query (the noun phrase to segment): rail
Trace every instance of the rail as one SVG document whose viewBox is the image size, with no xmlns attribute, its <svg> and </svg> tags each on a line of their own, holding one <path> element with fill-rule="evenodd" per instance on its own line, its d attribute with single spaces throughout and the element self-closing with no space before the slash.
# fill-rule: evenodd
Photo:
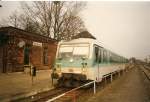
<svg viewBox="0 0 150 102">
<path fill-rule="evenodd" d="M 92 82 L 87 83 L 76 88 L 72 89 L 71 90 L 59 95 L 60 96 L 53 97 L 55 98 L 50 99 L 47 101 L 45 102 L 51 102 L 62 97 L 63 96 L 67 95 L 67 94 L 79 89 L 83 87 L 87 86 L 91 84 L 94 84 L 93 90 L 95 95 L 96 91 L 96 88 L 95 81 L 90 81 Z"/>
<path fill-rule="evenodd" d="M 148 69 L 147 66 L 144 66 L 144 68 L 142 68 L 142 70 L 149 81 L 150 81 L 150 71 L 149 67 Z M 149 72 L 147 72 L 148 70 Z"/>
</svg>

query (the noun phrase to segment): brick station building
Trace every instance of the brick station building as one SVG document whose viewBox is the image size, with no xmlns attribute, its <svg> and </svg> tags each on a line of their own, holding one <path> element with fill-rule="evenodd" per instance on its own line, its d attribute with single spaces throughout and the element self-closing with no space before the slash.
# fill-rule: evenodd
<svg viewBox="0 0 150 102">
<path fill-rule="evenodd" d="M 0 29 L 0 73 L 15 72 L 17 72 L 24 71 L 26 65 L 32 65 L 36 67 L 38 71 L 39 70 L 43 70 L 52 68 L 55 58 L 55 56 L 57 48 L 57 41 L 41 35 L 25 31 L 17 28 L 11 27 L 3 27 L 1 28 Z"/>
</svg>

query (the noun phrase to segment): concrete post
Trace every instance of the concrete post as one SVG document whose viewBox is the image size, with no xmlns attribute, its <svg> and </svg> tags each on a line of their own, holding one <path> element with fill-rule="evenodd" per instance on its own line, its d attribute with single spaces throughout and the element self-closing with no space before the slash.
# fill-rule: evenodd
<svg viewBox="0 0 150 102">
<path fill-rule="evenodd" d="M 94 95 L 96 92 L 96 85 L 94 80 Z"/>
<path fill-rule="evenodd" d="M 118 75 L 119 73 L 119 78 L 121 75 L 121 71 L 119 71 Z"/>
<path fill-rule="evenodd" d="M 113 74 L 111 74 L 111 83 L 113 80 Z"/>
</svg>

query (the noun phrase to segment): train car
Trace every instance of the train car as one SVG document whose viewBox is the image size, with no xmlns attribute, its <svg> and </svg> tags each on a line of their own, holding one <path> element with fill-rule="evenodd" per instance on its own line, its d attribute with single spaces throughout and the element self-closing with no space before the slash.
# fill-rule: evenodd
<svg viewBox="0 0 150 102">
<path fill-rule="evenodd" d="M 108 74 L 112 73 L 116 71 L 124 70 L 127 59 L 114 53 L 109 50 L 106 49 L 101 43 L 94 39 L 86 38 L 79 38 L 69 41 L 63 41 L 58 44 L 58 47 L 56 57 L 55 70 L 55 74 L 57 74 L 58 78 L 58 84 L 61 86 L 72 87 L 76 87 L 88 81 L 90 81 L 94 80 L 97 82 L 98 82 L 102 81 L 103 77 Z"/>
</svg>

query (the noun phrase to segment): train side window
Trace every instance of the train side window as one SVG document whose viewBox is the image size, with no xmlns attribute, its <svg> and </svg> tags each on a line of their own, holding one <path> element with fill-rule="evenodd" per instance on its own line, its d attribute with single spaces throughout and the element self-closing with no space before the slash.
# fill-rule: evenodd
<svg viewBox="0 0 150 102">
<path fill-rule="evenodd" d="M 102 61 L 102 55 L 101 57 L 102 53 L 101 55 L 102 51 L 100 47 L 99 52 L 99 57 L 98 55 L 99 63 L 103 62 Z"/>
<path fill-rule="evenodd" d="M 98 62 L 98 56 L 99 48 L 97 47 L 95 47 L 95 62 Z"/>
<path fill-rule="evenodd" d="M 104 53 L 105 53 L 103 49 L 103 62 L 105 62 L 105 57 Z"/>
<path fill-rule="evenodd" d="M 107 51 L 105 49 L 105 63 L 107 63 Z"/>
<path fill-rule="evenodd" d="M 112 63 L 113 63 L 113 61 L 114 57 L 113 59 L 114 56 L 112 52 L 109 52 L 109 62 Z"/>
<path fill-rule="evenodd" d="M 106 50 L 103 50 L 103 62 L 105 62 L 106 64 L 107 60 L 107 55 Z"/>
<path fill-rule="evenodd" d="M 108 50 L 107 55 L 108 64 L 110 61 L 110 52 Z"/>
</svg>

